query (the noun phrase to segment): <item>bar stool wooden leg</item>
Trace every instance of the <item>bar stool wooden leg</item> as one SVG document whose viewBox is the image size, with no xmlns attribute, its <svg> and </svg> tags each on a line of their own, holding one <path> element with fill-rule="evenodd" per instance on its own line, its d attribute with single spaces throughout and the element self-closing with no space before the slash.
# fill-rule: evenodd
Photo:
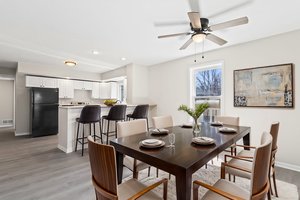
<svg viewBox="0 0 300 200">
<path fill-rule="evenodd" d="M 276 184 L 275 171 L 273 173 L 272 180 L 273 178 L 273 183 L 275 192 L 275 196 L 278 197 L 277 187 Z"/>
<path fill-rule="evenodd" d="M 76 152 L 77 151 L 78 139 L 79 130 L 80 126 L 80 124 L 78 121 L 78 125 L 76 137 L 75 151 Z"/>
<path fill-rule="evenodd" d="M 117 138 L 117 121 L 115 121 L 115 138 Z"/>
<path fill-rule="evenodd" d="M 148 132 L 149 130 L 149 124 L 148 117 L 146 117 L 147 127 Z"/>
</svg>

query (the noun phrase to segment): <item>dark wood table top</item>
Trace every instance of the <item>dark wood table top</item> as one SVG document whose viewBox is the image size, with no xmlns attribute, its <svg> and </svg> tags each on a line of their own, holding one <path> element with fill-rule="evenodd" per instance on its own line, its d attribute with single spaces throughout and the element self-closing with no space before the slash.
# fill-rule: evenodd
<svg viewBox="0 0 300 200">
<path fill-rule="evenodd" d="M 184 171 L 190 174 L 192 174 L 214 157 L 237 141 L 250 133 L 250 127 L 236 126 L 230 126 L 226 125 L 226 127 L 230 127 L 236 129 L 236 133 L 222 133 L 218 131 L 219 127 L 215 127 L 208 124 L 202 124 L 201 129 L 201 133 L 197 134 L 197 136 L 203 136 L 210 137 L 215 139 L 215 144 L 206 146 L 193 144 L 191 141 L 194 136 L 191 128 L 184 128 L 177 126 L 167 128 L 170 133 L 174 133 L 176 137 L 175 143 L 175 147 L 166 147 L 169 145 L 168 134 L 159 136 L 154 136 L 149 133 L 143 133 L 116 139 L 111 141 L 111 145 L 113 145 L 117 152 L 130 156 L 170 173 L 175 175 L 180 171 Z M 155 138 L 163 140 L 166 144 L 164 147 L 156 149 L 146 149 L 139 146 L 139 142 L 149 138 Z"/>
</svg>

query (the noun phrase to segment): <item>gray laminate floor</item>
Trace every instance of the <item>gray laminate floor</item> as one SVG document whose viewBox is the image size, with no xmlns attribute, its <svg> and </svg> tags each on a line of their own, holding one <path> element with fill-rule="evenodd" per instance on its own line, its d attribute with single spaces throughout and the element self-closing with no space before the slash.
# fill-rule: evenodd
<svg viewBox="0 0 300 200">
<path fill-rule="evenodd" d="M 57 136 L 49 136 L 37 138 L 32 138 L 27 136 L 17 137 L 10 130 L 0 133 L 0 200 L 30 200 L 43 199 L 47 200 L 74 199 L 95 199 L 94 192 L 90 179 L 90 171 L 87 153 L 82 158 L 79 152 L 75 153 L 67 154 L 56 148 L 57 142 Z M 299 192 L 300 182 L 300 173 L 289 170 L 277 168 L 278 179 L 298 185 Z"/>
</svg>

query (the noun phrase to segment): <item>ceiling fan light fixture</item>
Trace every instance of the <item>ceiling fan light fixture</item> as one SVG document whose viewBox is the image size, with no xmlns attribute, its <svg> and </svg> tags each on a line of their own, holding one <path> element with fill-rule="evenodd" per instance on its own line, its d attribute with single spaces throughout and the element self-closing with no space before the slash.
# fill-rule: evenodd
<svg viewBox="0 0 300 200">
<path fill-rule="evenodd" d="M 207 34 L 201 33 L 197 33 L 193 35 L 192 38 L 194 42 L 199 43 L 203 41 L 205 39 L 206 35 Z"/>
<path fill-rule="evenodd" d="M 65 65 L 73 67 L 76 66 L 77 63 L 75 61 L 67 60 L 65 61 L 64 62 Z"/>
</svg>

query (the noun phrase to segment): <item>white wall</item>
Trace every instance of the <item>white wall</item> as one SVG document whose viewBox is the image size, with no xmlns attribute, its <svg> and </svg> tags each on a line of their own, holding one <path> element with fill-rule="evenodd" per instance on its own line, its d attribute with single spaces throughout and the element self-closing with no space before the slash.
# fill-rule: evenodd
<svg viewBox="0 0 300 200">
<path fill-rule="evenodd" d="M 277 156 L 277 160 L 289 167 L 293 167 L 300 171 L 300 158 L 297 154 L 300 150 L 300 126 L 298 125 L 300 114 L 300 107 L 298 107 L 300 100 L 300 81 L 297 77 L 300 77 L 300 72 L 298 68 L 300 65 L 300 58 L 299 54 L 300 50 L 300 31 L 296 31 L 272 37 L 243 44 L 235 46 L 224 48 L 211 52 L 205 53 L 205 58 L 201 59 L 199 54 L 197 57 L 201 64 L 217 61 L 224 61 L 225 89 L 224 115 L 235 115 L 240 116 L 241 125 L 251 126 L 251 144 L 258 144 L 262 131 L 269 130 L 271 122 L 276 121 L 280 121 L 280 129 L 278 143 L 279 148 Z M 253 67 L 274 65 L 285 63 L 294 63 L 295 91 L 295 108 L 291 109 L 273 108 L 241 108 L 233 107 L 233 70 Z M 194 56 L 189 57 L 149 67 L 149 92 L 151 100 L 157 104 L 157 115 L 171 114 L 174 118 L 175 124 L 182 124 L 188 119 L 185 113 L 177 111 L 179 104 L 189 104 L 189 68 L 195 66 L 194 61 Z"/>
<path fill-rule="evenodd" d="M 45 66 L 40 64 L 32 63 L 22 63 L 22 62 L 18 64 L 16 79 L 16 89 L 15 93 L 16 97 L 16 109 L 15 113 L 16 119 L 16 135 L 25 135 L 30 133 L 30 119 L 29 121 L 30 115 L 30 89 L 25 87 L 25 75 L 30 74 L 46 76 L 61 77 L 67 77 L 79 79 L 94 80 L 100 80 L 100 73 L 94 73 L 78 71 L 71 67 L 66 66 L 62 67 L 54 66 Z"/>
<path fill-rule="evenodd" d="M 6 94 L 0 98 L 0 128 L 4 127 L 8 125 L 14 126 L 13 125 L 13 123 L 7 124 L 3 124 L 3 120 L 13 120 L 14 122 L 14 80 L 5 79 L 1 79 L 1 76 L 0 78 L 0 90 L 2 94 Z"/>
</svg>

